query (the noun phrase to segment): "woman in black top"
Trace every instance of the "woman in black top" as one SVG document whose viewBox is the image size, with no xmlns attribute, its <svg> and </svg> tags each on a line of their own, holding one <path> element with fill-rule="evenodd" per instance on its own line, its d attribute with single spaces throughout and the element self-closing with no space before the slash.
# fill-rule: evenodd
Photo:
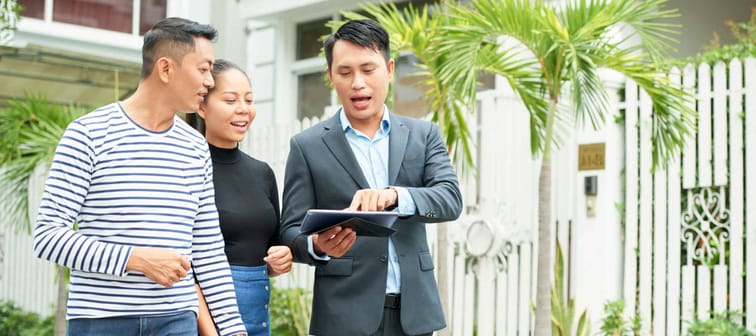
<svg viewBox="0 0 756 336">
<path fill-rule="evenodd" d="M 280 214 L 278 192 L 275 176 L 268 164 L 249 156 L 238 149 L 238 143 L 245 135 L 256 114 L 256 110 L 253 101 L 250 82 L 246 74 L 236 65 L 224 60 L 216 60 L 212 72 L 216 84 L 208 93 L 198 112 L 204 123 L 204 127 L 197 127 L 204 133 L 209 145 L 213 164 L 215 200 L 225 244 L 225 251 L 230 265 L 240 312 L 249 335 L 270 335 L 268 306 L 270 295 L 269 276 L 276 276 L 291 271 L 292 257 L 289 248 L 279 243 Z M 216 333 L 206 305 L 200 304 L 199 324 L 201 335 Z"/>
</svg>

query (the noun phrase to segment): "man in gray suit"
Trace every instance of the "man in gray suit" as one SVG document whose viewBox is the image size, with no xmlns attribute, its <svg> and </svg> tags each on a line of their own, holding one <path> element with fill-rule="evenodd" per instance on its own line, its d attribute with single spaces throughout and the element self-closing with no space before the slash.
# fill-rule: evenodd
<svg viewBox="0 0 756 336">
<path fill-rule="evenodd" d="M 433 271 L 434 267 L 426 237 L 426 224 L 456 220 L 462 211 L 461 192 L 446 149 L 436 126 L 428 122 L 392 114 L 384 104 L 396 63 L 390 58 L 388 33 L 379 25 L 371 20 L 354 20 L 346 23 L 324 41 L 329 78 L 341 101 L 342 107 L 335 116 L 303 131 L 291 139 L 283 197 L 282 240 L 291 247 L 296 261 L 316 265 L 312 314 L 310 333 L 316 335 L 428 335 L 446 327 Z M 389 238 L 358 236 L 352 229 L 338 226 L 319 234 L 307 235 L 300 234 L 300 226 L 307 209 L 345 209 L 368 211 L 394 210 L 399 212 L 400 218 L 395 225 L 396 232 Z"/>
</svg>

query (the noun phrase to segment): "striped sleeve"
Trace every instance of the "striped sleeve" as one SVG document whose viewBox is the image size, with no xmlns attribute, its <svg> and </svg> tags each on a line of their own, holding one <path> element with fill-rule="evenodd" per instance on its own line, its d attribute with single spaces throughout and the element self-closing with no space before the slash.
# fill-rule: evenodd
<svg viewBox="0 0 756 336">
<path fill-rule="evenodd" d="M 212 170 L 212 162 L 209 155 L 209 151 L 205 150 L 205 175 L 204 184 L 200 196 L 199 214 L 196 218 L 193 233 L 193 264 L 196 277 L 202 290 L 213 318 L 222 336 L 246 333 L 242 320 L 238 311 L 236 297 L 229 266 L 224 250 L 224 241 L 220 230 L 217 211 L 214 200 L 214 194 Z"/>
<path fill-rule="evenodd" d="M 127 246 L 101 242 L 85 236 L 75 231 L 73 227 L 87 195 L 90 185 L 95 158 L 94 146 L 88 131 L 80 122 L 74 121 L 68 127 L 59 143 L 54 155 L 40 205 L 34 230 L 34 251 L 37 257 L 54 262 L 75 270 L 119 276 L 124 276 L 127 261 L 132 249 Z"/>
</svg>

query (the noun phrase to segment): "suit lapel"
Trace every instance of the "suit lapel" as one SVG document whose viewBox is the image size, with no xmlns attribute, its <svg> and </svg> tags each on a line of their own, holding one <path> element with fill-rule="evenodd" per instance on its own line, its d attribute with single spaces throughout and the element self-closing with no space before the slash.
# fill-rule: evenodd
<svg viewBox="0 0 756 336">
<path fill-rule="evenodd" d="M 394 185 L 396 181 L 400 167 L 404 157 L 409 134 L 409 129 L 397 118 L 390 114 L 391 124 L 391 129 L 389 139 L 389 159 L 388 163 L 389 167 L 389 176 L 388 185 Z"/>
<path fill-rule="evenodd" d="M 360 189 L 368 189 L 369 185 L 366 179 L 362 174 L 362 170 L 357 162 L 342 130 L 339 119 L 339 113 L 330 118 L 324 126 L 324 132 L 322 140 L 339 163 L 350 175 L 358 185 Z"/>
</svg>

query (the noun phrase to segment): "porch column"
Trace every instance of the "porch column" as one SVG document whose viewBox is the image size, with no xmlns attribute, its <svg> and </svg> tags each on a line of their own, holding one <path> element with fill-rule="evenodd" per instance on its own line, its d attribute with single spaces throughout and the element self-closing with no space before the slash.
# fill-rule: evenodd
<svg viewBox="0 0 756 336">
<path fill-rule="evenodd" d="M 576 176 L 575 201 L 575 222 L 572 229 L 571 258 L 572 265 L 571 270 L 572 287 L 571 294 L 576 300 L 577 310 L 587 309 L 592 323 L 592 330 L 598 330 L 603 313 L 603 307 L 606 302 L 622 298 L 623 245 L 622 240 L 622 215 L 617 205 L 624 205 L 623 183 L 624 151 L 624 135 L 623 125 L 616 122 L 614 117 L 619 115 L 619 90 L 624 79 L 617 73 L 603 72 L 601 76 L 608 92 L 610 110 L 605 112 L 606 118 L 603 127 L 595 131 L 589 124 L 576 134 L 576 146 L 588 144 L 604 144 L 604 169 L 578 170 Z M 586 177 L 594 177 L 597 184 L 595 196 L 586 196 Z M 574 154 L 579 155 L 576 147 Z"/>
</svg>

